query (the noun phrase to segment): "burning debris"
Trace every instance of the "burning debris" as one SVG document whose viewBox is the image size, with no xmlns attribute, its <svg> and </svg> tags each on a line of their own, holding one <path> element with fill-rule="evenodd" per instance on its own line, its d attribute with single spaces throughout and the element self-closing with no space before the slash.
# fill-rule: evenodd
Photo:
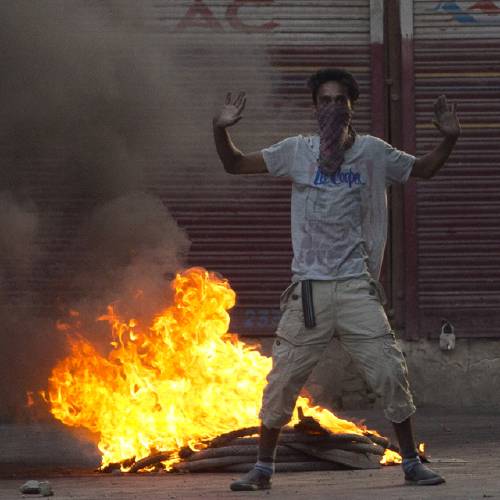
<svg viewBox="0 0 500 500">
<path fill-rule="evenodd" d="M 192 268 L 178 274 L 172 283 L 174 303 L 155 318 L 151 326 L 145 327 L 133 319 L 122 320 L 112 307 L 101 319 L 111 325 L 112 337 L 109 353 L 103 354 L 87 340 L 78 323 L 59 325 L 68 337 L 72 353 L 56 365 L 49 380 L 49 387 L 44 395 L 54 416 L 66 425 L 84 427 L 100 435 L 99 448 L 102 453 L 102 470 L 138 471 L 164 467 L 176 471 L 216 470 L 233 471 L 247 470 L 256 458 L 258 411 L 266 376 L 272 361 L 227 332 L 229 324 L 228 310 L 235 305 L 235 295 L 226 280 L 201 268 Z M 337 417 L 326 409 L 311 406 L 308 400 L 300 397 L 290 425 L 282 434 L 278 454 L 278 470 L 321 470 L 343 466 L 369 468 L 400 461 L 400 455 L 388 448 L 388 441 L 374 432 Z"/>
<path fill-rule="evenodd" d="M 281 472 L 289 472 L 349 469 L 375 469 L 381 467 L 381 459 L 389 448 L 394 449 L 387 438 L 369 433 L 362 434 L 344 433 L 333 433 L 324 428 L 314 418 L 304 415 L 301 407 L 298 407 L 299 423 L 292 427 L 285 427 L 282 431 L 278 444 L 276 462 L 276 471 Z M 171 471 L 176 472 L 247 472 L 253 467 L 258 450 L 258 427 L 251 427 L 225 433 L 204 444 L 207 447 L 197 452 L 186 446 L 178 452 L 179 462 L 173 464 Z M 133 459 L 109 465 L 100 472 L 111 472 L 125 468 L 130 472 L 165 470 L 163 462 L 172 458 L 176 454 L 169 452 L 155 452 L 148 457 L 138 460 Z"/>
<path fill-rule="evenodd" d="M 384 454 L 385 448 L 374 443 L 368 437 L 351 434 L 336 434 L 320 435 L 308 434 L 294 428 L 284 428 L 278 444 L 276 463 L 276 471 L 283 472 L 329 470 L 336 470 L 345 468 L 366 469 L 375 469 L 380 467 L 380 459 Z M 257 437 L 240 437 L 231 440 L 222 446 L 211 443 L 207 449 L 192 454 L 180 462 L 173 465 L 173 471 L 206 472 L 247 472 L 254 467 L 258 450 Z"/>
</svg>

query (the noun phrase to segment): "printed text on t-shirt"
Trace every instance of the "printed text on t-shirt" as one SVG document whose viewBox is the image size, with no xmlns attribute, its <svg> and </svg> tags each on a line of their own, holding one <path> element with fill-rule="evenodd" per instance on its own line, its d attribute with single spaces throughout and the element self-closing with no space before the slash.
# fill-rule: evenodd
<svg viewBox="0 0 500 500">
<path fill-rule="evenodd" d="M 360 173 L 353 172 L 350 168 L 348 171 L 343 171 L 339 170 L 334 174 L 329 175 L 323 173 L 318 167 L 314 180 L 314 185 L 321 185 L 330 184 L 337 185 L 346 184 L 350 188 L 354 185 L 363 185 L 365 184 L 362 179 Z"/>
</svg>

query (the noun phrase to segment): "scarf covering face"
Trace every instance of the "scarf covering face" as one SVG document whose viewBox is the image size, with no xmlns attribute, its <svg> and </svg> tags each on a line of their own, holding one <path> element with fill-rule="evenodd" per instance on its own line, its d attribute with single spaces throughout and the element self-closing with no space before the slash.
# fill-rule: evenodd
<svg viewBox="0 0 500 500">
<path fill-rule="evenodd" d="M 333 102 L 321 107 L 318 112 L 320 146 L 319 167 L 322 172 L 327 175 L 334 175 L 343 163 L 345 151 L 351 146 L 353 137 L 353 131 L 350 126 L 352 116 L 352 112 L 347 105 Z"/>
</svg>

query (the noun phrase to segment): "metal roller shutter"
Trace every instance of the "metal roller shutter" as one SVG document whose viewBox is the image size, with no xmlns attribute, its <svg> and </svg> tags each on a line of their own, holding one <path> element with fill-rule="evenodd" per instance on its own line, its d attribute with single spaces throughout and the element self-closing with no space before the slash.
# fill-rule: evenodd
<svg viewBox="0 0 500 500">
<path fill-rule="evenodd" d="M 204 78 L 209 99 L 199 103 L 203 108 L 199 114 L 206 119 L 179 140 L 185 145 L 185 156 L 176 159 L 180 169 L 189 168 L 190 181 L 162 178 L 161 172 L 151 172 L 150 184 L 166 203 L 181 226 L 187 230 L 192 242 L 190 262 L 221 273 L 229 279 L 238 296 L 237 308 L 232 315 L 232 330 L 243 334 L 264 335 L 273 333 L 279 317 L 279 295 L 290 279 L 291 247 L 289 227 L 290 186 L 288 182 L 264 176 L 235 177 L 223 174 L 212 143 L 197 140 L 197 134 L 206 135 L 211 126 L 210 115 L 222 102 L 226 91 L 248 90 L 246 118 L 231 131 L 236 144 L 244 151 L 257 150 L 288 136 L 315 131 L 310 96 L 305 84 L 309 74 L 324 66 L 340 66 L 352 71 L 361 83 L 362 96 L 357 106 L 355 118 L 357 129 L 365 133 L 371 130 L 370 0 L 302 1 L 176 1 L 164 0 L 153 3 L 148 12 L 148 28 L 155 43 L 175 45 L 176 69 L 185 73 L 187 93 L 191 88 L 190 80 Z"/>
<path fill-rule="evenodd" d="M 430 121 L 434 99 L 443 92 L 452 101 L 457 102 L 463 130 L 462 135 L 449 162 L 436 178 L 428 182 L 418 182 L 416 196 L 418 279 L 417 283 L 418 309 L 421 335 L 439 335 L 440 318 L 446 318 L 456 324 L 458 336 L 500 336 L 500 172 L 499 167 L 500 145 L 500 6 L 491 1 L 467 2 L 416 0 L 414 20 L 415 26 L 414 46 L 415 64 L 417 154 L 424 154 L 437 143 L 437 133 Z"/>
<path fill-rule="evenodd" d="M 290 183 L 267 176 L 232 176 L 225 174 L 214 150 L 210 120 L 228 91 L 247 90 L 248 102 L 244 120 L 231 130 L 236 144 L 244 151 L 258 150 L 288 136 L 315 131 L 315 122 L 306 79 L 313 71 L 326 66 L 343 67 L 353 72 L 360 82 L 362 95 L 354 113 L 357 131 L 383 133 L 382 98 L 371 100 L 375 87 L 383 93 L 382 71 L 383 55 L 382 0 L 323 0 L 307 1 L 259 0 L 148 0 L 140 3 L 117 0 L 93 0 L 84 4 L 60 1 L 53 7 L 54 25 L 62 34 L 72 31 L 60 61 L 48 58 L 48 68 L 68 75 L 67 85 L 81 86 L 81 79 L 97 77 L 92 89 L 99 88 L 99 63 L 106 76 L 103 100 L 93 94 L 85 107 L 85 90 L 78 94 L 77 116 L 56 116 L 58 127 L 67 122 L 77 130 L 70 140 L 80 140 L 78 125 L 106 114 L 106 99 L 112 100 L 111 112 L 118 110 L 120 101 L 147 130 L 157 134 L 166 120 L 158 118 L 158 110 L 143 109 L 144 105 L 157 106 L 146 99 L 133 100 L 141 93 L 140 78 L 133 78 L 127 95 L 113 94 L 113 81 L 128 78 L 122 66 L 136 60 L 139 75 L 157 80 L 166 74 L 165 86 L 170 93 L 161 111 L 171 117 L 172 128 L 164 155 L 159 159 L 157 150 L 140 152 L 133 143 L 122 159 L 104 139 L 93 141 L 104 150 L 103 158 L 113 163 L 110 173 L 119 177 L 121 159 L 140 163 L 138 186 L 158 195 L 193 242 L 188 264 L 207 267 L 228 277 L 239 298 L 233 317 L 232 331 L 251 335 L 272 334 L 279 318 L 278 297 L 290 279 L 291 247 L 289 221 Z M 50 311 L 57 299 L 70 303 L 82 293 L 72 281 L 72 270 L 82 264 L 82 252 L 75 245 L 76 232 L 103 195 L 85 187 L 87 157 L 66 159 L 63 144 L 50 145 L 21 163 L 18 172 L 45 222 L 37 238 L 41 256 L 28 286 L 38 294 L 32 301 Z M 106 52 L 105 57 L 93 60 L 90 52 L 88 69 L 73 63 L 73 47 L 81 33 L 85 49 Z M 119 36 L 120 42 L 104 50 L 109 34 Z M 61 177 L 61 165 L 67 161 L 73 174 Z M 84 10 L 75 24 L 72 12 L 77 4 Z M 74 176 L 81 170 L 82 187 L 74 185 Z M 372 127 L 372 102 L 376 103 L 373 113 L 380 117 Z M 11 154 L 5 138 L 5 157 Z M 65 88 L 61 77 L 56 88 Z M 50 57 L 51 45 L 43 48 Z M 49 43 L 64 43 L 56 37 Z M 371 42 L 378 44 L 375 56 Z M 378 71 L 371 72 L 374 60 Z M 26 20 L 35 23 L 34 14 Z"/>
</svg>

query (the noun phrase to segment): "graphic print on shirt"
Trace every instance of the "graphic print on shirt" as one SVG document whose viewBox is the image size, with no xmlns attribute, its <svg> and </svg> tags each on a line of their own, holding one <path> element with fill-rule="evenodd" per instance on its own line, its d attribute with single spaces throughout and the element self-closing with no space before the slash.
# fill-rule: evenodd
<svg viewBox="0 0 500 500">
<path fill-rule="evenodd" d="M 350 188 L 354 185 L 363 185 L 365 184 L 360 173 L 354 172 L 350 169 L 347 171 L 342 171 L 340 170 L 333 174 L 329 175 L 325 174 L 317 167 L 313 183 L 316 186 L 333 184 L 334 185 L 347 184 Z"/>
<path fill-rule="evenodd" d="M 398 150 L 382 140 L 369 135 L 357 135 L 351 148 L 346 151 L 343 164 L 337 176 L 318 174 L 319 140 L 318 135 L 298 135 L 283 140 L 261 151 L 270 174 L 277 177 L 288 177 L 292 182 L 291 217 L 291 229 L 293 253 L 292 268 L 293 279 L 343 279 L 368 275 L 379 278 L 387 232 L 387 205 L 386 186 L 405 183 L 410 175 L 415 160 L 414 156 Z"/>
<path fill-rule="evenodd" d="M 303 238 L 299 245 L 300 250 L 296 256 L 296 264 L 300 267 L 307 267 L 322 268 L 330 273 L 340 274 L 341 266 L 348 260 L 353 257 L 363 258 L 364 250 L 354 243 L 361 240 L 361 191 L 365 184 L 363 176 L 352 167 L 345 170 L 341 170 L 332 175 L 325 175 L 317 167 L 307 193 L 302 231 Z"/>
</svg>

